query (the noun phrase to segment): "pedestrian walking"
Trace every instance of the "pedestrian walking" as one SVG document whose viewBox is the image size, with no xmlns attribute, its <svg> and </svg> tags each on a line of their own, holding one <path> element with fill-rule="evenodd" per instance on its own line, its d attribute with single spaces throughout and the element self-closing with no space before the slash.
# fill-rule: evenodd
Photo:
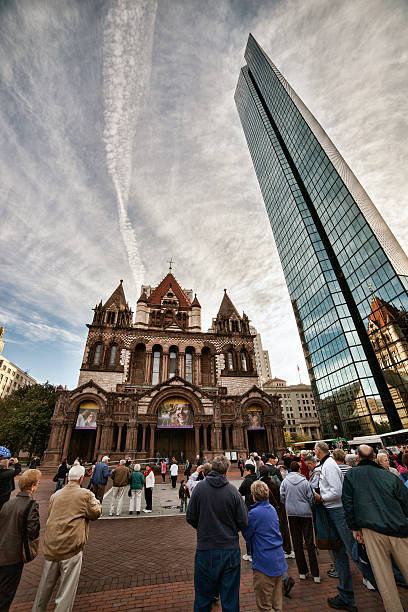
<svg viewBox="0 0 408 612">
<path fill-rule="evenodd" d="M 176 459 L 173 458 L 173 460 L 170 469 L 172 488 L 176 488 L 177 481 L 178 475 L 178 465 Z"/>
<path fill-rule="evenodd" d="M 242 480 L 244 476 L 244 468 L 245 470 L 244 464 L 245 466 L 244 461 L 242 457 L 242 455 L 240 455 L 238 461 L 237 466 L 240 471 L 241 477 Z"/>
<path fill-rule="evenodd" d="M 403 607 L 400 600 L 394 577 L 391 555 L 408 583 L 408 491 L 401 480 L 375 462 L 373 449 L 367 445 L 359 445 L 358 450 L 359 464 L 345 475 L 342 498 L 347 523 L 357 541 L 365 546 L 378 588 L 382 598 L 386 612 L 403 612 Z"/>
<path fill-rule="evenodd" d="M 354 539 L 353 535 L 346 522 L 341 498 L 343 483 L 342 473 L 334 460 L 330 455 L 328 445 L 324 442 L 318 442 L 315 446 L 315 453 L 319 460 L 319 466 L 320 471 L 319 484 L 314 493 L 317 504 L 321 504 L 319 511 L 323 512 L 331 531 L 338 538 L 339 546 L 333 550 L 335 564 L 339 577 L 338 594 L 334 597 L 328 598 L 328 604 L 332 609 L 346 610 L 350 612 L 357 612 L 349 563 L 349 555 L 351 556 Z"/>
<path fill-rule="evenodd" d="M 155 480 L 154 473 L 148 464 L 146 466 L 144 474 L 145 484 L 144 482 L 145 490 L 145 497 L 146 507 L 142 512 L 148 513 L 152 513 L 152 505 L 153 489 L 155 484 Z"/>
<path fill-rule="evenodd" d="M 33 496 L 39 485 L 42 473 L 36 469 L 28 469 L 19 479 L 18 484 L 20 491 L 15 497 L 4 504 L 0 512 L 0 612 L 8 612 L 20 582 L 24 564 L 23 550 L 24 551 L 23 541 L 26 540 L 28 546 L 39 539 L 40 528 L 39 507 Z"/>
<path fill-rule="evenodd" d="M 213 599 L 219 592 L 223 612 L 239 612 L 240 562 L 239 531 L 247 527 L 248 521 L 246 506 L 237 490 L 225 477 L 231 464 L 224 455 L 212 459 L 212 469 L 203 481 L 196 486 L 189 502 L 186 515 L 187 522 L 197 530 L 197 548 L 195 558 L 194 581 L 195 593 L 194 612 L 206 612 L 211 610 Z"/>
<path fill-rule="evenodd" d="M 126 459 L 121 459 L 118 467 L 112 471 L 112 478 L 113 482 L 112 491 L 112 496 L 110 509 L 109 516 L 112 516 L 114 513 L 115 505 L 116 503 L 116 515 L 120 516 L 125 493 L 130 477 L 130 471 L 126 464 Z"/>
<path fill-rule="evenodd" d="M 254 481 L 251 486 L 251 492 L 254 504 L 249 511 L 247 528 L 243 528 L 243 535 L 250 546 L 252 553 L 253 583 L 258 612 L 270 611 L 277 612 L 282 612 L 282 576 L 288 570 L 282 546 L 282 539 L 279 528 L 279 520 L 276 510 L 269 503 L 269 489 L 265 483 L 260 481 Z"/>
<path fill-rule="evenodd" d="M 187 459 L 185 463 L 184 475 L 189 479 L 191 474 L 192 465 L 189 459 Z"/>
<path fill-rule="evenodd" d="M 101 461 L 97 463 L 91 477 L 92 489 L 98 501 L 102 504 L 105 490 L 108 478 L 113 473 L 109 469 L 108 465 L 109 463 L 109 456 L 104 456 Z"/>
<path fill-rule="evenodd" d="M 55 612 L 71 612 L 75 599 L 82 563 L 82 551 L 88 538 L 89 528 L 89 522 L 98 519 L 101 514 L 101 505 L 92 491 L 81 487 L 85 471 L 84 467 L 80 465 L 74 465 L 68 473 L 68 484 L 62 489 L 56 492 L 51 496 L 49 504 L 49 512 L 43 544 L 44 562 L 43 572 L 31 612 L 46 612 L 54 588 L 60 578 L 59 586 L 55 599 Z"/>
<path fill-rule="evenodd" d="M 129 508 L 129 513 L 131 516 L 135 510 L 137 515 L 140 515 L 143 486 L 145 481 L 144 476 L 140 471 L 141 467 L 140 464 L 135 464 L 132 473 L 130 477 L 130 492 L 131 496 Z"/>
<path fill-rule="evenodd" d="M 10 499 L 11 492 L 15 489 L 14 479 L 21 471 L 21 466 L 17 460 L 12 461 L 10 451 L 6 447 L 0 446 L 0 510 L 5 503 Z"/>
<path fill-rule="evenodd" d="M 65 484 L 66 482 L 66 478 L 69 471 L 69 468 L 67 464 L 67 460 L 66 458 L 62 460 L 62 461 L 58 468 L 57 472 L 53 479 L 53 481 L 57 483 L 56 484 L 55 492 L 62 488 Z"/>
<path fill-rule="evenodd" d="M 305 580 L 309 571 L 305 556 L 303 547 L 305 542 L 308 554 L 310 571 L 315 583 L 320 583 L 320 576 L 315 544 L 313 527 L 312 508 L 314 504 L 314 493 L 308 481 L 304 475 L 300 473 L 300 465 L 296 462 L 292 462 L 290 468 L 290 472 L 284 480 L 280 488 L 280 497 L 285 506 L 289 522 L 296 562 L 300 579 Z"/>
<path fill-rule="evenodd" d="M 163 483 L 165 483 L 166 479 L 167 465 L 167 463 L 165 459 L 161 459 L 161 465 L 160 463 L 161 470 L 161 474 Z"/>
<path fill-rule="evenodd" d="M 185 485 L 185 480 L 182 480 L 180 484 L 179 492 L 180 506 L 180 513 L 182 513 L 184 507 L 184 511 L 187 511 L 188 500 L 190 497 L 190 492 L 186 484 Z"/>
</svg>

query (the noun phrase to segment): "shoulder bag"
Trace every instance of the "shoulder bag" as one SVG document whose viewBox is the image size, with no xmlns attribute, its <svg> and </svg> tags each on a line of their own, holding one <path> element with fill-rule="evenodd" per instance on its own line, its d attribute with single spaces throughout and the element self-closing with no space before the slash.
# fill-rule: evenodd
<svg viewBox="0 0 408 612">
<path fill-rule="evenodd" d="M 29 501 L 23 515 L 22 535 L 23 541 L 23 562 L 27 563 L 31 561 L 38 555 L 39 549 L 39 537 L 33 540 L 28 537 L 27 528 L 28 516 L 31 509 L 34 503 L 34 499 Z"/>
</svg>

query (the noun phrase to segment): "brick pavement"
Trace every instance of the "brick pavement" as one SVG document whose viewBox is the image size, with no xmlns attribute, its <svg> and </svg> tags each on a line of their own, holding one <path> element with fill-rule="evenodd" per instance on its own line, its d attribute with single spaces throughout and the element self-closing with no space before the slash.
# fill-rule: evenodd
<svg viewBox="0 0 408 612">
<path fill-rule="evenodd" d="M 129 610 L 137 612 L 155 612 L 161 610 L 172 612 L 191 612 L 193 608 L 194 591 L 192 582 L 196 538 L 194 530 L 187 524 L 183 515 L 177 514 L 173 516 L 158 516 L 149 520 L 126 518 L 110 521 L 97 521 L 91 524 L 90 535 L 84 554 L 83 566 L 73 612 L 101 612 Z M 320 585 L 310 580 L 299 582 L 295 561 L 288 559 L 289 571 L 296 581 L 290 600 L 284 597 L 284 610 L 290 612 L 314 612 L 318 610 L 330 610 L 326 602 L 327 597 L 335 595 L 337 581 L 328 577 L 326 571 L 330 565 L 328 554 L 321 551 L 319 558 L 322 580 Z M 42 571 L 43 558 L 40 552 L 39 557 L 25 567 L 11 612 L 28 612 L 31 608 Z M 352 570 L 357 604 L 361 612 L 380 612 L 384 610 L 380 597 L 363 586 L 361 575 L 353 565 Z M 256 610 L 252 586 L 252 571 L 248 562 L 242 562 L 241 597 L 241 612 L 252 612 Z M 55 487 L 50 478 L 44 477 L 37 493 L 43 532 L 46 520 L 49 496 Z M 401 590 L 404 606 L 408 607 L 408 592 Z M 213 607 L 214 612 L 221 612 L 221 606 Z M 241 551 L 245 552 L 244 542 L 241 537 Z M 51 603 L 48 610 L 54 610 Z"/>
</svg>

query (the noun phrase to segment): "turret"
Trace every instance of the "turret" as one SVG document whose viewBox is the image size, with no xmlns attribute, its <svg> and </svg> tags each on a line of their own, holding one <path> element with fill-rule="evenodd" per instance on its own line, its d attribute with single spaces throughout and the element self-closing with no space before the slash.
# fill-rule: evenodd
<svg viewBox="0 0 408 612">
<path fill-rule="evenodd" d="M 135 322 L 135 328 L 147 328 L 149 323 L 149 316 L 150 308 L 149 308 L 147 295 L 143 286 L 142 289 L 141 294 L 137 302 Z"/>
<path fill-rule="evenodd" d="M 197 298 L 196 293 L 194 299 L 191 305 L 191 308 L 189 320 L 189 325 L 190 331 L 197 332 L 201 331 L 201 306 Z"/>
</svg>

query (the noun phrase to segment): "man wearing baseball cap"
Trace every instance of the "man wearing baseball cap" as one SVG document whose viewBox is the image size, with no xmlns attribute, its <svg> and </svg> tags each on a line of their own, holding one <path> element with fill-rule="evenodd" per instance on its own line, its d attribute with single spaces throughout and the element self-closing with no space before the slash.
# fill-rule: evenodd
<svg viewBox="0 0 408 612">
<path fill-rule="evenodd" d="M 21 472 L 21 466 L 15 458 L 13 468 L 10 468 L 11 453 L 8 448 L 0 445 L 0 511 L 2 507 L 10 498 L 11 493 L 14 488 L 14 477 Z"/>
</svg>

